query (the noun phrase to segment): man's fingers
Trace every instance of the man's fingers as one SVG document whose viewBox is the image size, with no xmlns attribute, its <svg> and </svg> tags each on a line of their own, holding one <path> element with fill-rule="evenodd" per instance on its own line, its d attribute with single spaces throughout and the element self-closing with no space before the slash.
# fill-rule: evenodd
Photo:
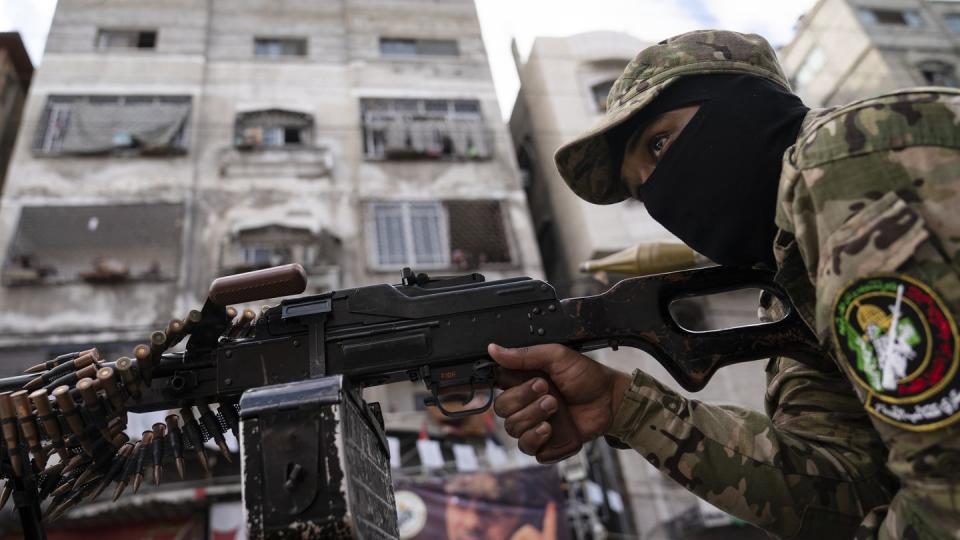
<svg viewBox="0 0 960 540">
<path fill-rule="evenodd" d="M 496 387 L 502 390 L 506 390 L 515 387 L 532 378 L 538 375 L 536 372 L 517 371 L 500 367 L 497 371 Z"/>
<path fill-rule="evenodd" d="M 494 403 L 494 412 L 502 418 L 506 418 L 523 409 L 532 403 L 541 396 L 547 393 L 548 389 L 548 385 L 544 379 L 539 377 L 534 378 L 506 390 L 497 397 Z"/>
<path fill-rule="evenodd" d="M 542 422 L 534 428 L 523 433 L 518 440 L 518 448 L 523 452 L 528 455 L 534 456 L 547 441 L 551 435 L 552 428 L 548 422 Z"/>
<path fill-rule="evenodd" d="M 546 395 L 537 399 L 519 411 L 509 416 L 504 423 L 504 429 L 511 437 L 518 438 L 525 432 L 535 427 L 541 422 L 548 420 L 557 410 L 558 406 L 557 400 L 554 396 Z"/>
<path fill-rule="evenodd" d="M 488 353 L 498 364 L 511 370 L 532 371 L 539 370 L 549 374 L 555 373 L 557 368 L 561 368 L 571 361 L 570 353 L 577 354 L 567 347 L 557 344 L 546 344 L 515 348 L 506 348 L 490 343 L 488 347 Z"/>
</svg>

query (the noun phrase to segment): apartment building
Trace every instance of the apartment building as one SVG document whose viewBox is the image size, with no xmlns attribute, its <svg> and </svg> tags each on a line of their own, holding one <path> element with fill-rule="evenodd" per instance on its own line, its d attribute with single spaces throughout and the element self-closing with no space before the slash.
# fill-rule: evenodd
<svg viewBox="0 0 960 540">
<path fill-rule="evenodd" d="M 799 21 L 794 39 L 780 51 L 782 61 L 796 92 L 811 106 L 833 106 L 901 88 L 920 86 L 960 86 L 957 69 L 960 64 L 960 3 L 946 0 L 821 0 Z"/>
<path fill-rule="evenodd" d="M 6 376 L 62 352 L 97 346 L 109 360 L 127 354 L 153 330 L 201 305 L 210 282 L 217 276 L 299 261 L 310 275 L 307 294 L 378 283 L 398 283 L 402 267 L 443 275 L 481 271 L 488 280 L 523 275 L 542 278 L 540 257 L 515 154 L 498 105 L 472 0 L 339 0 L 326 2 L 249 0 L 60 0 L 55 13 L 42 66 L 31 86 L 0 209 L 0 306 L 0 370 Z M 423 414 L 423 386 L 403 383 L 368 390 L 365 397 L 382 405 L 389 429 L 406 457 L 396 464 L 419 466 L 416 451 L 408 452 L 416 439 L 456 433 L 463 439 L 484 441 L 496 427 L 482 418 L 464 426 Z M 237 474 L 237 469 L 220 462 L 222 475 Z M 197 502 L 187 496 L 186 516 Z"/>
<path fill-rule="evenodd" d="M 19 128 L 23 106 L 32 77 L 34 68 L 18 32 L 0 32 L 0 191 L 2 191 L 4 179 Z"/>
<path fill-rule="evenodd" d="M 653 220 L 640 202 L 630 200 L 607 206 L 592 205 L 578 198 L 566 185 L 557 170 L 552 157 L 557 148 L 589 128 L 605 113 L 607 93 L 628 62 L 648 44 L 630 35 L 614 32 L 593 32 L 564 37 L 537 37 L 525 61 L 515 52 L 521 87 L 509 123 L 536 226 L 536 233 L 548 280 L 569 295 L 595 294 L 604 291 L 618 276 L 602 281 L 578 271 L 580 264 L 642 243 L 679 241 Z M 640 538 L 763 538 L 762 534 L 703 502 L 657 471 L 640 455 L 632 451 L 615 451 L 635 532 Z M 752 362 L 723 368 L 695 398 L 710 403 L 727 403 L 762 411 L 765 383 L 764 362 Z M 756 322 L 757 292 L 746 291 L 707 297 L 685 307 L 684 319 L 698 329 L 716 329 Z M 623 348 L 592 353 L 597 360 L 629 373 L 639 367 L 675 388 L 679 388 L 664 369 L 649 356 L 638 350 Z M 610 451 L 603 442 L 592 450 L 600 459 Z"/>
</svg>

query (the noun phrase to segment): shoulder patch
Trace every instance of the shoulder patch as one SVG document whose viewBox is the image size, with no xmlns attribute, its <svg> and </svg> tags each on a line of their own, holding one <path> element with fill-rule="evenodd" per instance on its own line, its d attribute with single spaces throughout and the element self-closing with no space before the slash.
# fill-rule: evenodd
<svg viewBox="0 0 960 540">
<path fill-rule="evenodd" d="M 958 334 L 955 321 L 943 301 L 931 287 L 905 275 L 886 274 L 857 278 L 840 291 L 834 303 L 832 328 L 834 340 L 851 377 L 866 393 L 865 408 L 872 415 L 885 422 L 910 431 L 928 431 L 941 428 L 960 420 L 960 377 L 958 373 Z"/>
</svg>

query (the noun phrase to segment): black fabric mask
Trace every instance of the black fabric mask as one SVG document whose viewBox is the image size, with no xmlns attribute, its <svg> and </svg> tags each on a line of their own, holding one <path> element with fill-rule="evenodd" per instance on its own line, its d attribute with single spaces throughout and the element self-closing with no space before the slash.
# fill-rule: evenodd
<svg viewBox="0 0 960 540">
<path fill-rule="evenodd" d="M 808 108 L 796 96 L 777 84 L 762 78 L 746 75 L 701 75 L 682 79 L 670 87 L 645 110 L 641 121 L 646 121 L 663 112 L 698 103 L 701 107 L 669 148 L 648 179 L 638 188 L 639 196 L 653 218 L 695 250 L 719 264 L 735 266 L 775 265 L 772 246 L 776 230 L 774 215 L 783 152 L 795 141 Z"/>
</svg>

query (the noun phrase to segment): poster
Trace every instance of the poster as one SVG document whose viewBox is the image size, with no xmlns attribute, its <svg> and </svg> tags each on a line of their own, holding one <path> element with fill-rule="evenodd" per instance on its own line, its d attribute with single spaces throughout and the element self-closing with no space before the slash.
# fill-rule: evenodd
<svg viewBox="0 0 960 540">
<path fill-rule="evenodd" d="M 559 476 L 555 467 L 534 467 L 496 472 L 483 472 L 424 478 L 398 478 L 394 481 L 398 510 L 398 522 L 401 538 L 413 540 L 567 540 L 569 535 Z"/>
</svg>

